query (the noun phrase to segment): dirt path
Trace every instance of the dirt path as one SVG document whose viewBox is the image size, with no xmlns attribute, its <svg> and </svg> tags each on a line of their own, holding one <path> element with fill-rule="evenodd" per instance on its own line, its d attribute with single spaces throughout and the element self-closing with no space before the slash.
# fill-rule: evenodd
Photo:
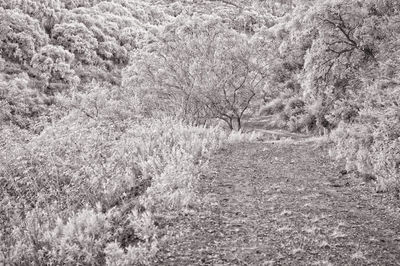
<svg viewBox="0 0 400 266">
<path fill-rule="evenodd" d="M 200 194 L 205 203 L 195 212 L 162 221 L 164 233 L 169 235 L 168 240 L 162 243 L 154 265 L 400 265 L 400 205 L 386 195 L 370 193 L 371 186 L 339 174 L 340 169 L 327 157 L 326 153 L 311 143 L 302 141 L 292 143 L 284 142 L 270 143 L 251 143 L 234 145 L 218 152 L 210 163 L 210 170 L 202 176 Z"/>
</svg>

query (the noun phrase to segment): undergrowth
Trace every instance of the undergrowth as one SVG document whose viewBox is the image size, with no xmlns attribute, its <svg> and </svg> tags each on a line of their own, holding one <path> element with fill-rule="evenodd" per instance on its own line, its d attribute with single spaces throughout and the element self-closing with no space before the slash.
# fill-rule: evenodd
<svg viewBox="0 0 400 266">
<path fill-rule="evenodd" d="M 11 265 L 147 265 L 157 251 L 157 228 L 154 222 L 154 215 L 159 212 L 184 210 L 197 202 L 195 191 L 198 173 L 205 164 L 211 153 L 225 143 L 245 140 L 254 136 L 237 133 L 230 134 L 218 127 L 196 127 L 174 118 L 143 118 L 132 110 L 122 108 L 125 96 L 118 95 L 113 92 L 96 88 L 96 93 L 82 95 L 75 100 L 81 108 L 74 108 L 62 119 L 45 127 L 41 134 L 34 136 L 16 128 L 2 128 L 0 158 L 1 207 L 0 216 L 0 264 Z M 112 111 L 123 109 L 125 113 Z"/>
</svg>

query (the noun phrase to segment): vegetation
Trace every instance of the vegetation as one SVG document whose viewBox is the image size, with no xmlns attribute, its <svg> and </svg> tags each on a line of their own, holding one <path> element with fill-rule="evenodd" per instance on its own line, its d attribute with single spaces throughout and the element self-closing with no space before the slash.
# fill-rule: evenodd
<svg viewBox="0 0 400 266">
<path fill-rule="evenodd" d="M 269 114 L 274 113 L 279 124 L 291 130 L 302 131 L 329 132 L 334 129 L 332 136 L 333 146 L 332 151 L 335 156 L 346 159 L 348 170 L 355 170 L 361 174 L 372 174 L 378 181 L 378 191 L 392 190 L 399 195 L 399 151 L 398 140 L 400 136 L 399 126 L 399 76 L 398 61 L 400 57 L 398 46 L 399 28 L 396 22 L 399 16 L 400 1 L 343 1 L 335 0 L 297 7 L 290 16 L 279 23 L 259 34 L 266 37 L 270 44 L 265 45 L 270 53 L 265 53 L 274 66 L 270 70 L 268 84 L 274 88 L 267 87 L 266 107 L 261 108 L 261 113 Z"/>
<path fill-rule="evenodd" d="M 250 137 L 240 133 L 243 117 L 254 115 L 258 111 L 274 118 L 276 126 L 295 131 L 324 134 L 331 133 L 332 155 L 347 161 L 347 170 L 375 176 L 378 191 L 391 191 L 400 196 L 400 61 L 399 36 L 400 1 L 291 0 L 249 1 L 234 0 L 214 1 L 90 0 L 30 0 L 18 1 L 0 0 L 0 224 L 0 264 L 50 264 L 121 265 L 148 264 L 157 249 L 157 231 L 153 218 L 165 211 L 179 211 L 190 208 L 196 203 L 196 181 L 199 170 L 206 165 L 208 156 L 227 141 L 241 141 Z M 230 130 L 226 131 L 217 123 L 222 120 Z"/>
</svg>

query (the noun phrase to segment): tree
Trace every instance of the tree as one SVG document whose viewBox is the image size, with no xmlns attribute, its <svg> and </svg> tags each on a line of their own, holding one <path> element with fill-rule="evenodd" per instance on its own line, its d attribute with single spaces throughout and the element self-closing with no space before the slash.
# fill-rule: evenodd
<svg viewBox="0 0 400 266">
<path fill-rule="evenodd" d="M 25 66 L 29 65 L 31 59 L 38 50 L 48 42 L 48 38 L 46 34 L 39 24 L 38 21 L 22 13 L 18 9 L 6 10 L 0 7 L 0 51 L 3 58 L 7 61 Z"/>
<path fill-rule="evenodd" d="M 55 24 L 59 23 L 62 13 L 66 10 L 62 10 L 62 3 L 58 0 L 28 0 L 18 1 L 0 0 L 0 6 L 6 9 L 18 9 L 30 17 L 37 20 L 40 24 L 47 34 L 51 34 L 51 31 Z"/>
<path fill-rule="evenodd" d="M 98 47 L 98 42 L 91 31 L 83 24 L 78 22 L 72 22 L 70 23 L 65 23 L 57 24 L 54 28 L 52 34 L 52 38 L 56 44 L 62 46 L 70 52 L 74 54 L 77 60 L 78 60 L 85 64 L 95 64 L 97 57 L 95 51 Z"/>
<path fill-rule="evenodd" d="M 72 88 L 79 84 L 79 79 L 75 72 L 71 67 L 74 59 L 74 55 L 59 46 L 47 45 L 42 47 L 38 53 L 32 58 L 31 64 L 33 68 L 39 72 L 39 76 L 45 83 L 47 87 L 46 94 L 54 94 L 57 87 L 66 88 Z"/>
<path fill-rule="evenodd" d="M 137 51 L 133 58 L 131 66 L 126 69 L 124 76 L 125 86 L 138 87 L 138 94 L 153 107 L 161 105 L 163 109 L 178 113 L 184 117 L 196 120 L 215 118 L 225 121 L 231 129 L 236 128 L 241 129 L 241 119 L 260 89 L 265 76 L 265 65 L 257 59 L 257 55 L 253 51 L 251 43 L 246 36 L 225 28 L 218 19 L 208 20 L 197 18 L 186 24 L 171 25 L 164 34 L 161 41 L 157 42 L 157 48 L 149 51 Z"/>
<path fill-rule="evenodd" d="M 78 8 L 83 7 L 91 7 L 102 1 L 103 0 L 60 0 L 60 1 L 64 6 L 65 8 L 70 9 Z"/>
<path fill-rule="evenodd" d="M 338 158 L 346 159 L 348 170 L 355 170 L 359 173 L 373 175 L 377 182 L 377 191 L 391 190 L 400 196 L 400 182 L 399 178 L 400 164 L 398 140 L 400 136 L 400 116 L 399 99 L 400 95 L 399 58 L 399 41 L 400 31 L 397 23 L 400 16 L 399 11 L 400 1 L 339 1 L 329 1 L 317 6 L 309 13 L 309 17 L 318 33 L 309 52 L 306 57 L 304 86 L 308 95 L 312 98 L 322 100 L 325 104 L 325 110 L 331 121 L 338 126 L 332 137 L 335 145 L 333 149 Z"/>
<path fill-rule="evenodd" d="M 35 131 L 35 125 L 40 118 L 45 118 L 44 114 L 48 111 L 46 103 L 47 99 L 38 93 L 36 89 L 29 86 L 30 79 L 27 73 L 23 73 L 13 76 L 8 76 L 0 73 L 0 127 L 6 127 L 12 125 L 16 125 L 18 128 Z"/>
</svg>

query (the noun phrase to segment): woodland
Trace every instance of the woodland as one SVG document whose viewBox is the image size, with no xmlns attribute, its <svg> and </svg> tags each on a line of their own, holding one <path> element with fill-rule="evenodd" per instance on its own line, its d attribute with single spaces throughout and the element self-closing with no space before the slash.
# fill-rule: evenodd
<svg viewBox="0 0 400 266">
<path fill-rule="evenodd" d="M 158 250 L 157 223 L 153 220 L 157 215 L 187 211 L 200 200 L 195 192 L 199 173 L 205 168 L 212 153 L 229 143 L 253 141 L 256 134 L 244 133 L 244 121 L 250 117 L 269 116 L 274 128 L 311 135 L 326 135 L 332 159 L 346 161 L 346 171 L 370 176 L 376 182 L 376 191 L 400 197 L 400 0 L 180 0 L 0 0 L 0 265 L 148 265 Z"/>
</svg>

